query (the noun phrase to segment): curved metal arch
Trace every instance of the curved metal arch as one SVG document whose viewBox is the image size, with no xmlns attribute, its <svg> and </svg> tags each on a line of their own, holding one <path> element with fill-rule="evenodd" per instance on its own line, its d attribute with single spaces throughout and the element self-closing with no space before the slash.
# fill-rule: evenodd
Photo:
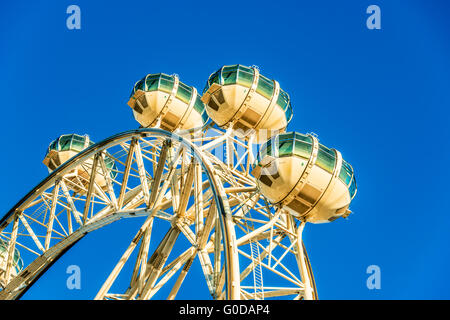
<svg viewBox="0 0 450 320">
<path fill-rule="evenodd" d="M 218 182 L 215 171 L 208 158 L 191 142 L 179 135 L 158 128 L 141 128 L 117 134 L 87 148 L 60 166 L 26 195 L 10 210 L 0 219 L 0 233 L 10 223 L 14 220 L 15 214 L 18 214 L 29 204 L 33 201 L 40 190 L 47 190 L 56 180 L 61 179 L 64 173 L 74 168 L 77 164 L 110 147 L 113 142 L 117 145 L 122 141 L 126 141 L 134 136 L 147 136 L 152 135 L 170 139 L 179 143 L 192 151 L 192 155 L 204 170 L 209 181 L 219 215 L 224 237 L 224 247 L 226 263 L 226 295 L 228 299 L 239 299 L 239 268 L 236 248 L 232 244 L 235 240 L 228 200 L 222 185 Z M 0 299 L 19 299 L 43 273 L 78 241 L 91 231 L 92 231 L 123 217 L 112 214 L 85 225 L 76 230 L 67 237 L 47 250 L 11 281 L 0 293 Z M 117 213 L 114 209 L 112 213 Z"/>
</svg>

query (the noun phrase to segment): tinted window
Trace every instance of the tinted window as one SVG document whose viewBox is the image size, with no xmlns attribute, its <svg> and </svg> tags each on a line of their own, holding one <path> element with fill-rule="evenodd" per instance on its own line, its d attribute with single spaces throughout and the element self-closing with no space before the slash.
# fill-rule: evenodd
<svg viewBox="0 0 450 320">
<path fill-rule="evenodd" d="M 293 142 L 292 140 L 290 141 L 285 141 L 280 143 L 279 148 L 279 157 L 288 156 L 292 155 L 293 147 Z"/>
<path fill-rule="evenodd" d="M 349 188 L 349 191 L 351 199 L 355 196 L 357 188 L 356 183 L 355 177 L 353 176 L 352 182 Z"/>
<path fill-rule="evenodd" d="M 144 88 L 143 89 L 144 85 L 144 80 L 140 79 L 142 80 L 140 80 L 136 83 L 135 88 L 136 92 L 138 90 L 143 90 Z"/>
<path fill-rule="evenodd" d="M 268 99 L 270 99 L 272 96 L 274 89 L 273 81 L 261 75 L 260 74 L 256 91 Z"/>
<path fill-rule="evenodd" d="M 320 144 L 319 146 L 318 157 L 317 155 L 316 165 L 320 167 L 330 173 L 332 173 L 334 169 L 335 163 L 335 155 L 333 151 L 324 146 Z"/>
<path fill-rule="evenodd" d="M 176 97 L 187 104 L 188 104 L 191 99 L 192 93 L 192 88 L 180 82 L 177 90 Z"/>
<path fill-rule="evenodd" d="M 205 107 L 202 101 L 201 100 L 199 95 L 197 95 L 196 100 L 194 104 L 194 108 L 198 113 L 202 113 L 205 109 Z"/>
<path fill-rule="evenodd" d="M 79 151 L 78 152 L 83 150 L 84 148 L 85 141 L 85 137 L 80 136 L 76 135 L 73 136 L 71 148 L 72 149 L 75 151 Z"/>
<path fill-rule="evenodd" d="M 159 75 L 151 75 L 146 79 L 146 83 L 147 91 L 154 91 L 158 90 L 159 80 L 160 79 Z"/>
<path fill-rule="evenodd" d="M 240 66 L 239 65 L 238 80 L 237 82 L 242 85 L 250 88 L 253 82 L 254 73 L 253 69 L 242 66 Z"/>
<path fill-rule="evenodd" d="M 222 73 L 223 84 L 226 85 L 236 84 L 237 78 L 237 66 L 227 66 L 223 68 Z"/>
<path fill-rule="evenodd" d="M 55 140 L 50 144 L 49 149 L 52 150 L 57 150 L 57 146 L 58 140 Z"/>
<path fill-rule="evenodd" d="M 291 104 L 290 101 L 288 105 L 285 113 L 287 122 L 289 123 L 291 120 L 293 115 L 292 106 L 291 108 Z"/>
<path fill-rule="evenodd" d="M 214 83 L 218 83 L 219 85 L 219 76 L 220 70 L 216 72 L 210 77 L 209 82 L 209 86 L 210 86 Z"/>
<path fill-rule="evenodd" d="M 289 96 L 284 91 L 280 89 L 279 98 L 278 96 L 277 104 L 281 107 L 283 111 L 286 111 L 287 107 L 289 103 Z"/>
<path fill-rule="evenodd" d="M 166 76 L 162 75 L 160 80 L 160 84 L 159 87 L 161 91 L 163 91 L 167 93 L 171 93 L 174 85 L 174 79 L 171 77 Z"/>
<path fill-rule="evenodd" d="M 294 154 L 303 158 L 308 159 L 310 158 L 312 151 L 312 146 L 311 144 L 300 140 L 296 140 L 294 146 Z"/>
<path fill-rule="evenodd" d="M 343 160 L 343 161 L 341 169 L 339 176 L 339 178 L 342 182 L 348 186 L 351 180 L 352 176 L 352 172 L 348 164 Z"/>
<path fill-rule="evenodd" d="M 61 151 L 65 151 L 69 150 L 71 146 L 72 136 L 73 135 L 64 135 L 60 137 L 59 142 L 59 150 Z"/>
</svg>

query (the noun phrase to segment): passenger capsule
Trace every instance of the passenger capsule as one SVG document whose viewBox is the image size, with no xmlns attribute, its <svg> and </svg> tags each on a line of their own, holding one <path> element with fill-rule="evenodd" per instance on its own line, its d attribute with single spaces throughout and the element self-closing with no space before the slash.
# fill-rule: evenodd
<svg viewBox="0 0 450 320">
<path fill-rule="evenodd" d="M 172 131 L 179 129 L 190 129 L 202 127 L 208 121 L 208 116 L 203 103 L 195 88 L 180 82 L 178 76 L 174 75 L 161 74 L 149 74 L 144 78 L 138 81 L 133 88 L 128 104 L 132 108 L 135 119 L 144 127 L 160 127 L 165 130 Z"/>
<path fill-rule="evenodd" d="M 73 157 L 86 148 L 94 144 L 90 139 L 88 135 L 66 134 L 67 135 L 62 135 L 51 143 L 48 148 L 43 162 L 48 168 L 50 173 L 62 164 Z M 64 176 L 67 186 L 75 192 L 81 194 L 85 193 L 89 184 L 93 163 L 93 158 L 91 158 L 76 167 Z M 103 161 L 106 169 L 111 178 L 115 178 L 118 174 L 116 165 L 113 159 L 107 155 L 105 155 L 98 161 Z M 107 189 L 107 184 L 103 170 L 103 166 L 100 162 L 97 166 L 95 181 L 96 185 L 105 190 Z"/>
<path fill-rule="evenodd" d="M 298 218 L 314 223 L 322 223 L 334 220 L 342 216 L 346 217 L 351 212 L 348 208 L 357 191 L 356 182 L 353 170 L 350 164 L 343 160 L 340 152 L 334 149 L 330 149 L 319 143 L 316 137 L 292 132 L 277 135 L 261 146 L 252 174 L 257 178 L 257 183 L 263 195 L 272 203 L 281 205 Z"/>
<path fill-rule="evenodd" d="M 6 274 L 6 270 L 8 258 L 9 244 L 6 240 L 0 239 L 0 285 L 4 287 L 9 281 L 12 278 L 19 274 L 23 268 L 23 262 L 20 256 L 20 254 L 17 248 L 15 248 L 14 253 L 12 259 L 12 267 L 10 271 L 10 275 L 9 279 L 5 278 Z"/>
<path fill-rule="evenodd" d="M 232 126 L 235 130 L 240 131 L 244 136 L 253 132 L 257 132 L 256 137 L 258 141 L 264 141 L 275 134 L 284 132 L 292 117 L 292 109 L 289 95 L 281 89 L 279 84 L 276 80 L 271 80 L 260 74 L 258 69 L 254 67 L 248 67 L 241 65 L 229 65 L 221 68 L 210 76 L 203 92 L 202 101 L 206 104 L 208 115 L 215 123 L 221 127 Z"/>
</svg>

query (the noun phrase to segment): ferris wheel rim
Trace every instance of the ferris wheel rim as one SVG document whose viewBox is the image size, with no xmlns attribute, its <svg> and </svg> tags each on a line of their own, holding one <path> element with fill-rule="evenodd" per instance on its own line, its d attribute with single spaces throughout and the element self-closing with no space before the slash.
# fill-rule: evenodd
<svg viewBox="0 0 450 320">
<path fill-rule="evenodd" d="M 254 259 L 247 256 L 237 248 L 238 244 L 233 222 L 234 216 L 227 194 L 230 190 L 223 185 L 220 168 L 216 167 L 218 160 L 205 149 L 177 133 L 174 133 L 157 128 L 138 128 L 113 135 L 84 150 L 58 167 L 33 189 L 20 201 L 13 208 L 2 220 L 1 229 L 6 221 L 6 227 L 10 222 L 7 218 L 14 218 L 23 211 L 27 209 L 29 204 L 34 202 L 34 199 L 28 200 L 34 193 L 38 193 L 37 197 L 53 185 L 58 183 L 58 178 L 63 178 L 64 172 L 68 172 L 80 162 L 84 162 L 92 157 L 97 156 L 116 146 L 134 139 L 156 138 L 161 141 L 168 140 L 183 144 L 179 146 L 191 152 L 191 158 L 199 163 L 204 171 L 206 177 L 211 181 L 214 192 L 213 198 L 217 205 L 216 212 L 219 218 L 218 222 L 223 233 L 224 262 L 226 266 L 224 274 L 226 281 L 222 293 L 226 299 L 240 299 L 244 293 L 240 294 L 239 265 L 239 258 L 242 256 L 248 259 Z M 42 264 L 44 269 L 27 280 L 18 277 L 19 285 L 26 285 L 26 291 L 44 274 L 46 270 L 80 239 L 85 235 L 80 231 L 84 228 L 78 228 L 79 233 L 66 241 L 63 249 L 52 253 L 51 260 Z M 23 293 L 15 293 L 13 285 L 1 295 L 9 299 L 18 299 Z M 306 273 L 312 276 L 311 266 L 307 255 L 304 259 L 307 267 Z M 271 263 L 274 269 L 294 244 L 291 240 L 291 245 L 279 259 L 276 263 Z M 312 278 L 312 299 L 317 299 L 315 281 Z M 101 228 L 102 226 L 95 228 L 95 224 L 101 219 L 91 220 L 94 224 L 86 223 L 93 227 L 88 232 Z M 243 242 L 244 236 L 240 236 L 239 241 Z M 301 281 L 293 275 L 291 279 Z M 303 296 L 295 290 L 297 297 Z M 114 213 L 120 213 L 120 210 L 113 210 Z M 269 260 L 268 268 L 272 267 Z M 306 253 L 303 245 L 301 245 L 302 249 Z M 274 241 L 280 241 L 274 237 Z M 304 244 L 300 241 L 298 245 Z M 303 275 L 300 276 L 303 282 Z M 261 285 L 262 290 L 265 290 Z"/>
<path fill-rule="evenodd" d="M 193 154 L 203 167 L 203 161 L 207 159 L 197 148 L 196 146 L 178 134 L 157 128 L 140 128 L 122 132 L 111 136 L 85 149 L 59 166 L 18 201 L 0 220 L 0 230 L 5 222 L 9 222 L 8 219 L 12 217 L 15 212 L 34 194 L 55 179 L 63 172 L 70 169 L 78 161 L 85 157 L 88 157 L 91 153 L 96 151 L 98 152 L 105 148 L 109 143 L 117 139 L 125 139 L 137 134 L 147 134 L 155 133 L 164 135 L 178 141 L 193 150 Z M 213 177 L 209 172 L 208 174 L 208 178 Z"/>
<path fill-rule="evenodd" d="M 42 190 L 47 190 L 52 184 L 63 176 L 65 172 L 69 171 L 79 163 L 105 150 L 113 143 L 118 144 L 122 140 L 126 141 L 136 135 L 166 138 L 179 143 L 192 152 L 192 156 L 201 166 L 206 174 L 207 178 L 211 183 L 211 187 L 221 227 L 223 231 L 224 243 L 230 243 L 230 229 L 224 220 L 230 212 L 224 202 L 227 199 L 223 187 L 218 181 L 214 173 L 215 171 L 209 159 L 199 150 L 197 146 L 185 138 L 178 134 L 158 128 L 140 128 L 122 132 L 111 136 L 85 149 L 62 164 L 53 171 L 28 193 L 10 210 L 0 219 L 0 230 L 3 230 L 11 221 L 14 217 L 14 214 L 21 211 L 21 207 L 26 206 L 28 202 L 33 201 L 33 195 L 38 194 Z M 82 229 L 91 227 L 89 223 L 70 234 L 66 239 L 68 243 L 64 247 L 57 250 L 50 264 L 45 266 L 43 270 L 16 295 L 13 299 L 20 298 L 46 271 L 55 262 L 88 233 L 97 230 L 103 226 L 97 227 L 87 231 Z M 225 274 L 225 295 L 230 300 L 232 283 L 228 270 Z M 229 262 L 231 253 L 230 252 L 230 246 L 224 245 L 225 255 L 225 264 L 227 269 L 231 268 Z M 114 210 L 114 214 L 121 212 Z M 47 251 L 41 255 L 46 255 Z M 30 265 L 35 262 L 36 258 Z"/>
</svg>

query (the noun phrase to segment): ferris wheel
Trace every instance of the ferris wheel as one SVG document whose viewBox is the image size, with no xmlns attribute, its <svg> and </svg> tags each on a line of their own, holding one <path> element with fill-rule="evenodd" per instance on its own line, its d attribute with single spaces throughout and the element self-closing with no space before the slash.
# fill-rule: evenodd
<svg viewBox="0 0 450 320">
<path fill-rule="evenodd" d="M 350 214 L 349 206 L 357 191 L 353 167 L 344 160 L 340 152 L 322 145 L 316 135 L 285 131 L 293 115 L 289 96 L 277 82 L 262 75 L 257 67 L 230 65 L 221 68 L 210 76 L 201 96 L 195 88 L 182 83 L 177 75 L 149 74 L 134 85 L 128 103 L 141 128 L 114 135 L 98 143 L 91 141 L 88 135 L 65 134 L 50 143 L 43 161 L 50 174 L 0 219 L 0 299 L 19 299 L 52 264 L 88 233 L 124 218 L 140 218 L 143 223 L 93 298 L 110 300 L 125 299 L 175 299 L 195 267 L 200 269 L 202 286 L 213 299 L 317 299 L 318 295 L 308 256 L 302 240 L 302 233 L 306 223 L 325 223 Z"/>
</svg>

